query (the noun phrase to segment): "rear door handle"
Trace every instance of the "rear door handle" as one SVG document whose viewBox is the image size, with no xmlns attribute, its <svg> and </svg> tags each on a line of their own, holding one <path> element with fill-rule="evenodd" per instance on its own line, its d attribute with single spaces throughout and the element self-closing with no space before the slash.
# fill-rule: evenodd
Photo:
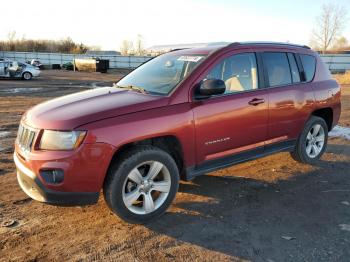
<svg viewBox="0 0 350 262">
<path fill-rule="evenodd" d="M 265 99 L 255 98 L 248 102 L 249 106 L 250 105 L 256 106 L 260 104 L 265 102 L 265 100 L 263 100 Z"/>
</svg>

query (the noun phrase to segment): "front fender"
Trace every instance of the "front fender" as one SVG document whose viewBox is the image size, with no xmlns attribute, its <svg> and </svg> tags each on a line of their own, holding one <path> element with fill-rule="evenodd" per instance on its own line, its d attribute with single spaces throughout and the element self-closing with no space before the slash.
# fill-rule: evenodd
<svg viewBox="0 0 350 262">
<path fill-rule="evenodd" d="M 117 149 L 127 144 L 140 141 L 151 138 L 166 136 L 175 136 L 181 144 L 183 151 L 183 157 L 185 166 L 190 166 L 195 164 L 195 136 L 192 109 L 189 102 L 160 108 L 147 110 L 106 119 L 80 126 L 79 129 L 88 130 L 88 136 L 85 143 L 97 143 L 95 142 L 107 143 L 117 148 Z"/>
</svg>

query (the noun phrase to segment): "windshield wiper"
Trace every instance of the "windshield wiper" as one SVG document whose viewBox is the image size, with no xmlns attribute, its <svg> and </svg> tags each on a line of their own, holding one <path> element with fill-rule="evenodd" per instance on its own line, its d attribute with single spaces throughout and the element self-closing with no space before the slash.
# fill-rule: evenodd
<svg viewBox="0 0 350 262">
<path fill-rule="evenodd" d="M 145 94 L 148 93 L 145 89 L 134 85 L 121 86 L 116 84 L 114 84 L 114 87 L 121 88 L 125 89 L 132 90 Z"/>
</svg>

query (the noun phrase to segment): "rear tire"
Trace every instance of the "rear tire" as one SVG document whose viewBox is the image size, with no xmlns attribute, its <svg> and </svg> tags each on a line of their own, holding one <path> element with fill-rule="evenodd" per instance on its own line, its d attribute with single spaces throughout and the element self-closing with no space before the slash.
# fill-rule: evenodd
<svg viewBox="0 0 350 262">
<path fill-rule="evenodd" d="M 327 146 L 328 136 L 328 127 L 324 119 L 316 116 L 312 116 L 306 123 L 304 128 L 298 139 L 294 150 L 291 154 L 292 158 L 298 162 L 310 164 L 314 164 L 318 161 L 325 151 Z"/>
<path fill-rule="evenodd" d="M 179 173 L 178 168 L 173 158 L 166 152 L 154 146 L 137 146 L 124 152 L 120 158 L 111 165 L 104 183 L 104 198 L 111 211 L 129 223 L 137 223 L 141 224 L 149 222 L 155 219 L 164 213 L 173 201 L 177 192 L 179 183 Z"/>
<path fill-rule="evenodd" d="M 32 74 L 29 72 L 24 72 L 22 76 L 22 79 L 27 80 L 31 80 L 32 78 Z"/>
</svg>

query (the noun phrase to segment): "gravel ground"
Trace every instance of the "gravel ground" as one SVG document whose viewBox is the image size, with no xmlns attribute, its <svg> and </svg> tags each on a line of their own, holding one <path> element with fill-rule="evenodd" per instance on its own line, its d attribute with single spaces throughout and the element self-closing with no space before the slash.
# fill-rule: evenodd
<svg viewBox="0 0 350 262">
<path fill-rule="evenodd" d="M 122 72 L 114 72 L 109 74 L 56 71 L 44 71 L 40 78 L 28 82 L 17 80 L 0 80 L 0 257 L 0 261 L 94 261 L 98 260 L 151 261 L 274 261 L 349 261 L 350 253 L 350 142 L 344 138 L 334 137 L 330 139 L 327 151 L 317 165 L 313 166 L 299 164 L 291 159 L 288 153 L 282 153 L 245 163 L 197 178 L 191 182 L 182 182 L 175 202 L 167 213 L 155 222 L 145 225 L 129 225 L 110 213 L 101 197 L 97 205 L 82 207 L 56 207 L 33 201 L 22 192 L 17 183 L 12 159 L 13 145 L 19 120 L 23 112 L 39 102 L 62 95 L 100 86 L 110 85 L 122 76 Z M 350 86 L 343 86 L 342 93 L 343 110 L 340 125 L 344 127 L 350 127 Z"/>
</svg>

